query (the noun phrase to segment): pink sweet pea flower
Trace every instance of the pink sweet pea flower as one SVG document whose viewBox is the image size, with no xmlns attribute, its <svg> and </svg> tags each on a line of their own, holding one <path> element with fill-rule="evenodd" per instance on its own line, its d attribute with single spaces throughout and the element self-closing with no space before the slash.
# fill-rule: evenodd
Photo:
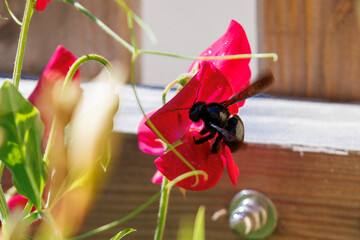
<svg viewBox="0 0 360 240">
<path fill-rule="evenodd" d="M 11 212 L 18 210 L 21 211 L 23 210 L 28 201 L 28 199 L 21 195 L 17 194 L 17 195 L 12 196 L 7 203 L 10 211 Z M 31 211 L 35 211 L 36 209 L 34 206 Z"/>
<path fill-rule="evenodd" d="M 54 85 L 59 81 L 63 81 L 71 65 L 75 62 L 77 58 L 69 51 L 63 47 L 59 45 L 50 60 L 37 83 L 36 87 L 30 96 L 28 100 L 40 111 L 40 115 L 45 127 L 44 133 L 42 141 L 42 146 L 45 147 L 48 137 L 52 122 L 54 111 L 53 97 L 52 97 Z M 72 82 L 80 86 L 80 74 L 78 70 L 73 78 Z"/>
<path fill-rule="evenodd" d="M 47 5 L 51 0 L 36 0 L 36 3 L 35 8 L 37 11 L 41 11 L 45 10 L 45 9 Z"/>
<path fill-rule="evenodd" d="M 231 97 L 234 93 L 233 89 L 229 82 L 221 72 L 210 62 L 202 62 L 196 75 L 185 85 L 183 89 L 166 104 L 155 112 L 149 118 L 160 132 L 171 144 L 180 139 L 183 135 L 189 131 L 190 127 L 193 123 L 189 118 L 189 108 L 196 102 L 202 101 L 207 103 L 214 102 L 221 102 Z M 230 113 L 235 115 L 238 111 L 237 105 L 229 106 Z"/>
<path fill-rule="evenodd" d="M 8 200 L 7 204 L 10 212 L 11 213 L 15 212 L 17 211 L 22 212 L 26 205 L 28 201 L 29 200 L 21 195 L 18 194 L 13 196 Z M 32 212 L 36 210 L 37 209 L 33 206 L 32 210 L 30 211 Z M 0 226 L 1 228 L 2 224 L 0 221 Z"/>
<path fill-rule="evenodd" d="M 144 152 L 150 154 L 160 155 L 164 153 L 165 149 L 165 145 L 157 136 L 152 130 L 145 125 L 146 119 L 147 118 L 142 118 L 138 126 L 138 130 L 139 148 L 140 149 Z M 147 115 L 148 119 L 155 111 L 148 113 Z"/>
<path fill-rule="evenodd" d="M 195 177 L 191 177 L 181 181 L 176 185 L 185 189 L 199 191 L 208 189 L 216 185 L 223 173 L 224 169 L 224 165 L 222 157 L 223 148 L 223 144 L 222 144 L 218 153 L 216 154 L 211 153 L 211 144 L 207 142 L 198 145 L 194 144 L 194 136 L 198 137 L 198 132 L 189 132 L 182 137 L 182 141 L 183 143 L 175 148 L 196 170 L 202 170 L 207 173 L 209 179 L 205 180 L 201 175 L 197 185 L 195 185 Z M 171 180 L 185 173 L 190 171 L 189 167 L 184 164 L 175 154 L 172 150 L 155 160 L 156 168 L 166 177 Z"/>
<path fill-rule="evenodd" d="M 243 54 L 251 54 L 251 50 L 246 34 L 244 30 L 240 24 L 233 20 L 230 23 L 226 33 L 202 53 L 198 57 L 221 56 Z M 250 81 L 251 73 L 249 65 L 250 59 L 245 57 L 244 59 L 225 60 L 217 59 L 209 61 L 216 66 L 228 80 L 233 88 L 234 92 L 239 92 L 247 86 L 248 86 Z M 190 71 L 196 62 L 202 62 L 205 60 L 200 60 L 195 62 L 190 66 Z M 241 102 L 238 107 L 241 107 L 245 102 Z"/>
<path fill-rule="evenodd" d="M 163 177 L 162 173 L 158 170 L 157 170 L 151 179 L 152 183 L 161 184 L 163 179 Z"/>
<path fill-rule="evenodd" d="M 229 148 L 222 142 L 218 154 L 211 153 L 211 140 L 202 144 L 194 144 L 193 137 L 199 138 L 198 131 L 193 131 L 192 127 L 193 123 L 189 118 L 189 113 L 187 108 L 191 107 L 195 100 L 208 103 L 213 102 L 221 102 L 231 97 L 234 93 L 230 84 L 218 69 L 212 63 L 206 62 L 202 62 L 198 72 L 180 92 L 149 118 L 166 139 L 171 143 L 176 142 L 181 137 L 182 144 L 175 148 L 195 169 L 205 171 L 208 175 L 208 180 L 200 179 L 199 185 L 193 186 L 195 179 L 189 178 L 178 183 L 178 186 L 190 190 L 205 190 L 216 185 L 223 173 L 224 165 L 226 165 L 232 182 L 236 185 L 237 179 L 238 169 L 233 160 Z M 170 180 L 191 170 L 171 151 L 157 158 L 155 162 L 158 170 Z M 239 111 L 235 105 L 228 108 L 231 114 L 235 114 Z"/>
<path fill-rule="evenodd" d="M 189 119 L 189 108 L 196 102 L 202 101 L 207 103 L 214 102 L 221 102 L 228 99 L 233 95 L 238 92 L 249 84 L 251 74 L 249 66 L 249 59 L 239 59 L 235 60 L 208 60 L 210 61 L 199 60 L 199 70 L 191 80 L 185 85 L 181 91 L 166 104 L 155 112 L 147 116 L 155 126 L 171 145 L 181 139 L 181 144 L 174 148 L 197 170 L 204 170 L 208 175 L 208 181 L 200 177 L 200 182 L 194 187 L 195 177 L 187 178 L 176 185 L 185 189 L 201 191 L 208 189 L 216 185 L 222 175 L 225 166 L 227 166 L 227 171 L 234 186 L 237 182 L 239 171 L 232 157 L 230 149 L 222 141 L 218 153 L 211 153 L 210 149 L 212 145 L 213 139 L 202 144 L 195 144 L 193 137 L 199 138 L 199 128 L 194 128 L 195 124 Z M 155 160 L 156 167 L 164 176 L 171 180 L 182 174 L 190 171 L 190 168 L 183 163 L 172 151 L 164 153 L 164 146 L 158 145 L 159 139 L 148 127 L 144 118 L 139 126 L 139 148 L 145 152 L 162 156 Z M 199 56 L 219 56 L 251 53 L 248 41 L 245 33 L 241 25 L 234 21 L 232 21 L 226 33 Z M 230 106 L 229 110 L 232 115 L 238 113 L 238 107 L 242 106 L 243 102 Z M 160 179 L 157 172 L 153 178 L 153 182 Z M 194 62 L 190 69 L 192 69 Z"/>
</svg>

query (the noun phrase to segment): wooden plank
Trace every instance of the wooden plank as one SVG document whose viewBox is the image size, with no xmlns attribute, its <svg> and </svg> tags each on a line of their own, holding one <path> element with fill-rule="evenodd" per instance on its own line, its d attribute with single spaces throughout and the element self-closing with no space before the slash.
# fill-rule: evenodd
<svg viewBox="0 0 360 240">
<path fill-rule="evenodd" d="M 279 60 L 276 64 L 269 61 L 260 61 L 261 68 L 271 67 L 274 71 L 276 79 L 275 87 L 272 89 L 272 93 L 284 96 L 319 98 L 334 101 L 359 101 L 360 86 L 358 82 L 360 58 L 360 48 L 357 40 L 360 36 L 359 19 L 359 13 L 356 8 L 356 1 L 350 0 L 337 1 L 333 0 L 321 0 L 317 1 L 301 0 L 288 1 L 284 0 L 258 0 L 259 52 L 276 52 L 279 56 Z"/>
<path fill-rule="evenodd" d="M 194 217 L 199 206 L 204 204 L 206 208 L 206 239 L 213 240 L 227 239 L 232 240 L 239 238 L 231 232 L 228 226 L 227 218 L 223 217 L 214 222 L 210 217 L 217 211 L 228 207 L 233 196 L 242 189 L 255 189 L 266 193 L 273 201 L 278 211 L 279 219 L 278 227 L 269 239 L 273 240 L 288 239 L 342 239 L 355 240 L 360 238 L 360 231 L 358 219 L 360 218 L 360 192 L 359 188 L 360 180 L 360 154 L 351 152 L 348 156 L 306 152 L 302 154 L 289 149 L 271 145 L 251 144 L 246 150 L 236 152 L 233 156 L 240 170 L 240 174 L 237 187 L 232 185 L 226 173 L 223 176 L 217 186 L 209 190 L 201 192 L 195 192 L 187 191 L 185 198 L 176 187 L 171 191 L 168 217 L 164 239 L 175 239 L 179 226 L 179 222 Z M 159 185 L 151 184 L 150 179 L 156 169 L 153 162 L 156 157 L 142 153 L 137 147 L 137 136 L 132 134 L 124 134 L 116 133 L 113 138 L 118 140 L 113 146 L 115 156 L 112 160 L 109 173 L 102 189 L 96 197 L 93 206 L 84 223 L 82 231 L 90 230 L 123 217 L 141 205 L 160 189 Z M 155 202 L 138 216 L 111 230 L 88 239 L 108 239 L 122 229 L 130 227 L 137 229 L 137 232 L 131 234 L 131 239 L 152 239 L 156 223 L 158 202 Z M 5 188 L 11 185 L 9 173 L 5 172 L 4 180 L 2 184 Z"/>
<path fill-rule="evenodd" d="M 45 12 L 35 12 L 31 22 L 24 60 L 23 73 L 24 76 L 39 76 L 43 70 L 57 46 L 61 44 L 79 57 L 86 54 L 93 53 L 99 54 L 112 61 L 119 61 L 125 64 L 126 69 L 130 69 L 130 53 L 117 42 L 113 39 L 105 34 L 96 24 L 75 9 L 70 5 L 62 2 L 52 1 L 47 7 Z M 0 20 L 0 75 L 11 75 L 12 73 L 20 27 L 10 19 L 5 6 L 4 1 L 0 2 L 1 15 L 9 18 L 9 21 Z M 127 27 L 126 13 L 113 1 L 79 0 L 80 3 L 127 41 L 129 41 L 129 31 Z M 82 74 L 83 78 L 90 78 L 97 74 L 103 67 L 98 63 L 92 62 L 84 64 Z M 20 1 L 8 1 L 16 15 L 21 19 L 23 11 L 24 3 Z M 140 1 L 130 1 L 126 2 L 136 13 L 140 7 Z"/>
<path fill-rule="evenodd" d="M 270 145 L 250 144 L 248 149 L 237 152 L 233 155 L 240 170 L 239 182 L 237 186 L 232 186 L 226 172 L 216 187 L 203 192 L 195 192 L 187 191 L 185 199 L 176 187 L 171 192 L 169 213 L 164 239 L 176 239 L 179 221 L 187 216 L 194 216 L 200 205 L 206 205 L 206 239 L 239 239 L 230 231 L 226 217 L 213 222 L 210 217 L 217 211 L 228 207 L 233 196 L 242 189 L 254 189 L 264 192 L 275 202 L 279 215 L 279 223 L 275 232 L 270 239 L 360 239 L 360 231 L 358 219 L 360 218 L 360 192 L 359 188 L 360 180 L 360 155 L 351 152 L 348 156 L 306 152 L 302 154 L 291 149 Z M 107 183 L 95 203 L 84 225 L 83 231 L 93 228 L 120 218 L 138 207 L 159 190 L 161 186 L 151 184 L 150 179 L 156 169 L 153 162 L 156 157 L 142 153 L 137 147 L 137 136 L 130 134 L 123 135 L 122 144 L 117 146 L 123 150 L 112 163 L 112 170 Z M 132 227 L 139 230 L 132 234 L 132 239 L 151 239 L 156 225 L 157 202 L 135 218 L 104 235 L 94 237 L 91 239 L 106 239 L 121 229 Z"/>
</svg>

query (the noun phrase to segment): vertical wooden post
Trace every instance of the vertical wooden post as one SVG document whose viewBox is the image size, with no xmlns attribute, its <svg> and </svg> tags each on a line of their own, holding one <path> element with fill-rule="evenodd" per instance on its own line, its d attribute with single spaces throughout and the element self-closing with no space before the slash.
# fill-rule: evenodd
<svg viewBox="0 0 360 240">
<path fill-rule="evenodd" d="M 126 49 L 100 29 L 95 23 L 68 4 L 62 2 L 52 1 L 43 12 L 35 12 L 32 19 L 25 54 L 23 70 L 23 75 L 28 76 L 39 76 L 59 43 L 78 56 L 91 53 L 97 53 L 112 61 L 120 61 L 125 64 L 128 69 L 131 55 Z M 127 21 L 125 12 L 113 1 L 105 1 L 91 0 L 83 1 L 79 0 L 80 3 L 122 37 L 129 42 L 129 31 L 127 27 Z M 13 66 L 13 59 L 15 59 L 16 47 L 20 27 L 14 23 L 9 16 L 9 21 L 0 21 L 0 75 L 11 75 Z M 90 78 L 97 74 L 102 67 L 99 63 L 86 63 L 82 68 L 82 76 L 85 78 Z M 10 1 L 12 9 L 20 19 L 24 7 L 20 4 L 14 4 L 18 1 Z M 129 0 L 128 4 L 136 13 L 139 10 L 140 2 Z M 1 14 L 7 14 L 6 9 Z"/>
<path fill-rule="evenodd" d="M 360 11 L 356 7 L 356 0 L 320 0 L 316 1 L 306 0 L 258 0 L 259 52 L 276 52 L 279 56 L 279 61 L 273 64 L 268 61 L 260 61 L 260 68 L 272 67 L 277 80 L 272 93 L 286 96 L 317 98 L 335 101 L 360 101 L 360 43 L 360 32 L 359 23 Z"/>
</svg>

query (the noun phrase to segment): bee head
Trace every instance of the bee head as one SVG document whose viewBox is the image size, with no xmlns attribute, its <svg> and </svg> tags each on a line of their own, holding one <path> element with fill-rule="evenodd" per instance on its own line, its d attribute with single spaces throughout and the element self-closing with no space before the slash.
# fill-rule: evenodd
<svg viewBox="0 0 360 240">
<path fill-rule="evenodd" d="M 206 106 L 206 103 L 204 102 L 197 102 L 193 104 L 189 111 L 189 118 L 194 122 L 199 122 L 201 118 L 202 113 L 202 109 Z"/>
</svg>

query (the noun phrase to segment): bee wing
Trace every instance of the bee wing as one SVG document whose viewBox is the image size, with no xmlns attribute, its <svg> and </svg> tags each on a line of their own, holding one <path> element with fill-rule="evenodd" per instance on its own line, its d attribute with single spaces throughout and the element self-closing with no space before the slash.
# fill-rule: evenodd
<svg viewBox="0 0 360 240">
<path fill-rule="evenodd" d="M 229 139 L 229 141 L 238 141 L 238 140 L 234 134 L 230 132 L 225 129 L 218 127 L 217 125 L 211 124 L 211 127 L 215 128 L 216 130 L 222 134 L 225 138 Z"/>
<path fill-rule="evenodd" d="M 226 107 L 244 100 L 253 96 L 255 96 L 267 90 L 268 87 L 273 83 L 274 79 L 273 75 L 271 72 L 267 72 L 258 78 L 255 82 L 251 84 L 240 92 L 233 96 L 229 99 L 222 102 Z"/>
</svg>

